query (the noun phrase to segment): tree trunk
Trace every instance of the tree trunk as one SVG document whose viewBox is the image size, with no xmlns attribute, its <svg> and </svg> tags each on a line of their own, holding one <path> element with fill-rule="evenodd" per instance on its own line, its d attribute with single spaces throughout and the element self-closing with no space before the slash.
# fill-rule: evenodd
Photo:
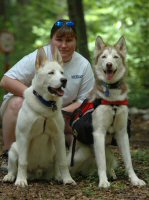
<svg viewBox="0 0 149 200">
<path fill-rule="evenodd" d="M 88 48 L 87 35 L 86 30 L 86 26 L 84 18 L 84 12 L 83 7 L 82 0 L 67 0 L 68 8 L 68 14 L 70 19 L 74 21 L 76 25 L 77 37 L 78 37 L 77 42 L 78 52 L 81 54 L 90 61 L 90 57 Z"/>
<path fill-rule="evenodd" d="M 0 17 L 2 18 L 3 24 L 5 20 L 6 22 L 6 1 L 4 0 L 0 0 Z M 3 25 L 4 27 L 4 24 Z"/>
</svg>

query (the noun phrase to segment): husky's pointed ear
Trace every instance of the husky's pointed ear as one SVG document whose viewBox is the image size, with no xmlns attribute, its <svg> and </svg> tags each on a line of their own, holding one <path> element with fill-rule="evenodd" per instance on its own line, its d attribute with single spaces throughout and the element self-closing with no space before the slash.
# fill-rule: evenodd
<svg viewBox="0 0 149 200">
<path fill-rule="evenodd" d="M 94 57 L 95 63 L 96 65 L 98 56 L 100 54 L 105 47 L 106 45 L 103 41 L 103 39 L 99 36 L 97 36 L 95 43 Z"/>
<path fill-rule="evenodd" d="M 43 47 L 42 47 L 40 48 L 39 48 L 37 52 L 35 66 L 37 70 L 41 67 L 43 67 L 46 61 L 47 61 L 47 57 Z"/>
<path fill-rule="evenodd" d="M 57 47 L 55 46 L 53 46 L 52 49 L 53 56 L 53 60 L 57 62 L 62 66 L 63 66 L 63 63 L 61 55 Z"/>
<path fill-rule="evenodd" d="M 103 41 L 103 39 L 99 36 L 97 36 L 95 43 L 95 49 L 97 49 L 99 51 L 103 49 L 106 45 Z"/>
<path fill-rule="evenodd" d="M 114 45 L 121 53 L 123 56 L 126 56 L 127 50 L 126 46 L 126 42 L 124 36 L 121 36 L 117 43 Z"/>
</svg>

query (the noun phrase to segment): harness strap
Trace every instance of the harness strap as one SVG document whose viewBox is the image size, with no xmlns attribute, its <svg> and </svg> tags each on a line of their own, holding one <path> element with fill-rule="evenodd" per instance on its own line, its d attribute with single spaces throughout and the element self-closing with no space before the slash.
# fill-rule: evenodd
<svg viewBox="0 0 149 200">
<path fill-rule="evenodd" d="M 115 107 L 113 107 L 114 113 L 113 120 L 111 124 L 111 127 L 113 125 L 115 118 L 117 110 L 117 108 Z"/>
<path fill-rule="evenodd" d="M 74 135 L 72 147 L 71 161 L 70 165 L 71 167 L 74 166 L 74 156 L 75 152 L 76 142 L 77 139 L 75 135 Z"/>
<path fill-rule="evenodd" d="M 75 110 L 71 117 L 70 123 L 71 125 L 72 126 L 81 116 L 90 111 L 91 112 L 97 108 L 99 104 L 106 105 L 110 105 L 112 106 L 115 113 L 113 117 L 113 120 L 111 125 L 113 124 L 115 117 L 117 109 L 117 108 L 113 107 L 115 106 L 124 105 L 128 105 L 128 101 L 127 99 L 120 101 L 110 101 L 103 99 L 95 99 L 97 100 L 93 102 L 89 102 L 88 99 L 86 99 L 79 108 Z M 74 129 L 73 131 L 73 138 L 74 136 L 73 141 L 72 148 L 71 161 L 70 166 L 72 167 L 74 165 L 74 161 L 75 149 L 77 137 L 77 133 Z"/>
<path fill-rule="evenodd" d="M 87 100 L 86 98 L 78 109 L 77 109 L 72 113 L 70 114 L 72 115 L 69 115 L 70 122 L 70 126 L 71 126 L 85 114 L 89 112 L 93 112 L 93 110 L 95 110 L 98 106 L 99 105 L 101 104 L 101 99 L 95 99 L 94 102 L 89 102 L 88 98 Z M 71 167 L 74 166 L 74 159 L 75 151 L 77 136 L 78 134 L 76 130 L 74 128 L 73 133 L 73 140 L 72 149 L 71 160 L 70 165 Z M 65 112 L 62 114 L 67 114 L 69 113 L 65 113 Z"/>
<path fill-rule="evenodd" d="M 43 134 L 45 132 L 46 122 L 47 122 L 47 118 L 44 119 L 43 130 Z"/>
<path fill-rule="evenodd" d="M 119 101 L 109 101 L 105 99 L 102 99 L 101 102 L 101 104 L 106 105 L 128 105 L 128 100 L 127 99 Z"/>
</svg>

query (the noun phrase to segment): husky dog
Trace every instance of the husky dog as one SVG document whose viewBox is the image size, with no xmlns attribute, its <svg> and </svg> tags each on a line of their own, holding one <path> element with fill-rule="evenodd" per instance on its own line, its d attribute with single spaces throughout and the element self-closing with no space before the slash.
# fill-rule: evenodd
<svg viewBox="0 0 149 200">
<path fill-rule="evenodd" d="M 113 170 L 114 166 L 112 160 L 110 151 L 107 151 L 107 143 L 111 144 L 112 137 L 114 136 L 116 140 L 123 157 L 127 173 L 132 184 L 136 186 L 141 186 L 146 185 L 144 181 L 138 178 L 133 169 L 130 152 L 129 144 L 129 140 L 127 132 L 128 106 L 127 94 L 128 92 L 127 86 L 125 82 L 125 78 L 127 74 L 127 68 L 125 63 L 126 53 L 126 43 L 124 37 L 122 36 L 115 45 L 111 46 L 108 45 L 103 42 L 102 38 L 98 36 L 95 43 L 94 59 L 95 63 L 94 67 L 95 79 L 95 87 L 90 95 L 91 100 L 94 100 L 96 98 L 101 98 L 101 104 L 94 110 L 92 115 L 93 131 L 93 136 L 94 142 L 93 146 L 95 157 L 99 178 L 99 188 L 106 188 L 110 186 L 107 176 L 107 171 L 113 178 L 117 178 Z M 77 143 L 77 151 L 75 152 L 74 163 L 74 167 L 72 167 L 72 171 L 77 174 L 77 172 L 84 162 L 84 165 L 88 166 L 88 162 L 93 154 L 90 147 L 88 147 L 81 143 Z M 69 155 L 70 160 L 71 155 Z"/>
<path fill-rule="evenodd" d="M 63 117 L 61 112 L 62 104 L 62 97 L 64 93 L 63 88 L 65 88 L 67 80 L 63 75 L 62 60 L 59 53 L 55 47 L 54 56 L 54 61 L 49 61 L 47 57 L 43 48 L 40 48 L 37 53 L 36 62 L 36 72 L 34 77 L 32 81 L 32 85 L 27 89 L 25 90 L 24 97 L 24 101 L 22 106 L 19 112 L 18 117 L 16 128 L 16 142 L 13 143 L 9 152 L 8 167 L 8 174 L 2 179 L 6 182 L 13 182 L 15 179 L 15 185 L 23 187 L 28 185 L 27 179 L 44 179 L 48 180 L 54 176 L 57 178 L 61 177 L 64 184 L 69 184 L 76 185 L 75 181 L 71 177 L 68 168 L 67 164 L 65 144 L 64 133 L 64 122 Z"/>
</svg>

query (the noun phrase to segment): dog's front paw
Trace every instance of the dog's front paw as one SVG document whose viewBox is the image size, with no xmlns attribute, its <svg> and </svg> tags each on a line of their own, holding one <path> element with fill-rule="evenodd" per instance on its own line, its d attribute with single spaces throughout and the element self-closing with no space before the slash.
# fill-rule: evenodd
<svg viewBox="0 0 149 200">
<path fill-rule="evenodd" d="M 133 178 L 131 180 L 132 185 L 137 186 L 145 186 L 147 184 L 145 182 L 137 177 Z"/>
<path fill-rule="evenodd" d="M 54 178 L 56 182 L 57 181 L 59 183 L 63 183 L 62 177 L 61 176 L 57 176 L 57 174 Z"/>
<path fill-rule="evenodd" d="M 3 181 L 6 182 L 14 182 L 15 178 L 16 177 L 12 174 L 8 173 L 8 174 L 4 176 Z"/>
<path fill-rule="evenodd" d="M 29 186 L 28 185 L 27 180 L 22 178 L 17 178 L 15 182 L 15 185 L 21 187 Z"/>
<path fill-rule="evenodd" d="M 63 181 L 64 185 L 68 184 L 72 185 L 76 185 L 76 182 L 71 178 L 67 179 L 64 179 Z"/>
<path fill-rule="evenodd" d="M 110 187 L 110 182 L 107 180 L 101 180 L 99 183 L 99 188 L 106 188 Z"/>
<path fill-rule="evenodd" d="M 63 182 L 62 177 L 60 173 L 60 171 L 56 171 L 55 176 L 54 177 L 57 182 Z"/>
</svg>

